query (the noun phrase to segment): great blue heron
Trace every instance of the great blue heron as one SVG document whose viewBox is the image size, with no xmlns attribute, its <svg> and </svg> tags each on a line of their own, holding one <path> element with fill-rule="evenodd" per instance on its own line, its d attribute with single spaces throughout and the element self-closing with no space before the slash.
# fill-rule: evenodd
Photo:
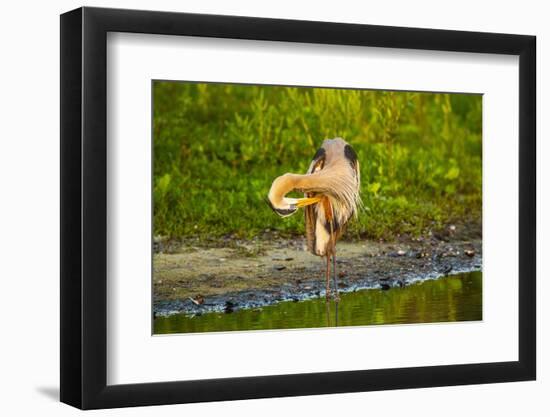
<svg viewBox="0 0 550 417">
<path fill-rule="evenodd" d="M 334 300 L 339 301 L 338 292 L 336 266 L 336 242 L 342 234 L 348 221 L 356 214 L 360 201 L 360 176 L 359 163 L 355 152 L 352 147 L 341 138 L 326 139 L 315 154 L 305 175 L 288 173 L 283 175 L 274 180 L 268 195 L 268 202 L 272 209 L 283 218 L 293 214 L 300 208 L 305 208 L 305 227 L 308 251 L 316 255 L 326 258 L 326 301 L 330 301 L 330 258 L 333 262 Z M 304 198 L 289 198 L 285 196 L 292 191 L 297 191 L 305 194 Z"/>
</svg>

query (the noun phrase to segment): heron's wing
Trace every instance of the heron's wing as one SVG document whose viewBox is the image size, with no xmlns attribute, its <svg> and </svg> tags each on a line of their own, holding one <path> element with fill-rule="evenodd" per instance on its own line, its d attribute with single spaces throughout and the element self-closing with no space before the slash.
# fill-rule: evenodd
<svg viewBox="0 0 550 417">
<path fill-rule="evenodd" d="M 307 248 L 310 252 L 315 253 L 316 237 L 315 232 L 317 220 L 317 212 L 318 208 L 316 203 L 305 207 L 305 224 Z M 323 169 L 326 156 L 326 150 L 322 147 L 317 150 L 306 173 L 310 175 Z M 313 197 L 315 193 L 321 191 L 321 190 L 309 188 L 311 189 L 305 190 L 305 197 Z"/>
<path fill-rule="evenodd" d="M 354 211 L 358 210 L 357 209 L 361 210 L 364 206 L 359 193 L 360 191 L 360 180 L 361 182 L 360 175 L 360 170 L 359 161 L 357 160 L 353 166 L 355 176 L 357 183 L 358 194 L 357 195 L 357 204 Z"/>
<path fill-rule="evenodd" d="M 315 253 L 315 230 L 317 219 L 317 204 L 313 204 L 305 207 L 305 226 L 307 247 L 309 251 Z M 311 195 L 310 193 L 306 193 L 306 197 Z"/>
</svg>

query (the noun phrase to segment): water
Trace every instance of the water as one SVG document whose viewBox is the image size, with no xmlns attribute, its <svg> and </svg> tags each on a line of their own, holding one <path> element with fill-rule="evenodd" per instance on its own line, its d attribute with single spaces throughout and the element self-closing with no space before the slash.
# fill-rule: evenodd
<svg viewBox="0 0 550 417">
<path fill-rule="evenodd" d="M 341 299 L 336 313 L 335 303 L 331 302 L 328 309 L 324 298 L 297 302 L 283 302 L 260 309 L 251 309 L 239 310 L 232 313 L 210 313 L 192 317 L 181 314 L 164 317 L 159 317 L 154 320 L 154 334 L 280 329 L 312 328 L 342 326 L 445 322 L 482 320 L 482 272 L 471 272 L 418 283 L 401 288 L 392 288 L 386 291 L 374 289 L 339 294 Z"/>
</svg>

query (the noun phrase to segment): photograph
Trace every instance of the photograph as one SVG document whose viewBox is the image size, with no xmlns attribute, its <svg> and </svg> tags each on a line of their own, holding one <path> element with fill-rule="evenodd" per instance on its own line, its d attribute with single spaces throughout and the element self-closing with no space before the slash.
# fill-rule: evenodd
<svg viewBox="0 0 550 417">
<path fill-rule="evenodd" d="M 453 5 L 435 1 L 358 2 L 214 0 L 186 1 L 105 0 L 48 2 L 5 2 L 2 25 L 3 78 L 2 203 L 2 393 L 0 415 L 50 417 L 114 416 L 199 417 L 336 417 L 349 412 L 388 417 L 549 416 L 550 362 L 544 356 L 550 347 L 550 219 L 550 127 L 540 109 L 550 109 L 550 82 L 542 82 L 550 67 L 550 26 L 543 2 L 464 1 Z"/>
<path fill-rule="evenodd" d="M 482 321 L 482 94 L 210 83 L 178 80 L 152 80 L 153 220 L 152 265 L 153 335 L 169 334 L 478 321 Z"/>
<path fill-rule="evenodd" d="M 60 402 L 80 410 L 127 408 L 147 414 L 153 405 L 181 415 L 181 408 L 226 415 L 250 406 L 251 415 L 321 411 L 330 416 L 352 406 L 385 413 L 389 403 L 402 414 L 436 401 L 435 410 L 450 409 L 463 416 L 471 404 L 486 414 L 500 411 L 535 414 L 542 402 L 537 345 L 546 335 L 537 331 L 537 278 L 539 197 L 537 138 L 539 35 L 546 30 L 540 13 L 528 20 L 520 7 L 493 18 L 494 9 L 476 10 L 477 22 L 467 7 L 429 19 L 425 9 L 381 17 L 361 9 L 327 14 L 317 3 L 300 14 L 258 13 L 253 9 L 161 10 L 76 6 L 60 14 L 54 65 L 44 66 L 58 81 L 33 83 L 33 89 L 59 89 L 55 94 L 34 94 L 34 99 L 59 98 L 60 106 L 43 106 L 59 134 L 59 146 L 44 145 L 44 134 L 30 135 L 53 152 L 7 152 L 31 161 L 15 161 L 8 176 L 29 210 L 23 223 L 6 216 L 16 229 L 7 234 L 10 245 L 21 252 L 17 238 L 37 237 L 49 247 L 59 237 L 59 256 L 46 256 L 59 272 L 59 286 L 44 281 L 44 261 L 14 262 L 15 269 L 34 265 L 39 284 L 31 293 L 51 304 L 50 325 L 33 326 L 52 347 L 24 374 L 18 364 L 9 375 L 38 384 L 35 397 L 51 397 L 57 383 Z M 20 183 L 18 174 L 28 175 L 30 185 L 44 178 L 30 170 L 33 158 L 58 169 L 55 179 L 58 193 Z M 21 224 L 52 225 L 40 216 L 43 190 L 50 196 L 59 232 L 21 233 Z M 16 297 L 11 312 L 26 314 L 16 303 L 33 306 L 18 324 L 46 320 L 36 300 Z M 29 81 L 12 83 L 20 99 L 5 102 L 30 116 L 21 87 Z M 40 60 L 44 48 L 25 47 L 23 64 Z M 8 123 L 17 130 L 46 126 L 39 110 L 37 123 Z M 37 339 L 36 331 L 23 328 L 16 340 Z M 12 401 L 14 409 L 30 402 L 22 395 Z M 457 389 L 473 398 L 456 403 Z M 24 283 L 11 273 L 6 282 Z M 36 380 L 36 368 L 48 379 Z M 501 401 L 521 396 L 528 401 Z M 28 41 L 42 42 L 33 34 Z"/>
</svg>

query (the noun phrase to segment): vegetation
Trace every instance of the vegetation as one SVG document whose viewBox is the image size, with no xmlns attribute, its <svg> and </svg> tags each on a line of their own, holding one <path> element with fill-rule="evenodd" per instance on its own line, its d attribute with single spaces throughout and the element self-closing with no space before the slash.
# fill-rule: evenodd
<svg viewBox="0 0 550 417">
<path fill-rule="evenodd" d="M 274 214 L 264 201 L 273 179 L 286 172 L 304 173 L 314 153 L 324 138 L 341 137 L 351 143 L 358 155 L 361 167 L 363 210 L 348 229 L 348 237 L 391 239 L 400 234 L 419 235 L 442 227 L 451 222 L 473 222 L 480 225 L 482 181 L 482 97 L 477 95 L 281 87 L 163 82 L 154 82 L 153 136 L 154 144 L 154 234 L 171 238 L 191 237 L 208 238 L 231 235 L 243 238 L 255 237 L 268 228 L 290 236 L 303 233 L 303 216 L 299 214 L 283 219 Z"/>
</svg>

